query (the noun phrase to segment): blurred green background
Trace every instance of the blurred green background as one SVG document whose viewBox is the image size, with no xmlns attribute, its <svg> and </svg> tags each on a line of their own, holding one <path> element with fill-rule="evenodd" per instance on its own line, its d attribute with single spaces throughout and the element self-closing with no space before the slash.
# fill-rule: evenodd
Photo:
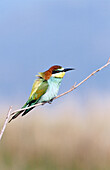
<svg viewBox="0 0 110 170">
<path fill-rule="evenodd" d="M 106 63 L 110 55 L 110 0 L 22 0 L 9 0 L 1 0 L 0 3 L 0 127 L 1 129 L 10 105 L 13 105 L 13 110 L 18 109 L 25 103 L 29 96 L 35 76 L 39 72 L 45 71 L 51 66 L 57 64 L 66 67 L 73 67 L 77 70 L 73 72 L 69 72 L 63 79 L 59 93 L 61 93 L 67 90 L 76 82 L 80 82 L 93 71 Z M 28 170 L 32 169 L 43 170 L 110 170 L 110 111 L 110 78 L 109 80 L 110 66 L 98 73 L 81 86 L 74 91 L 53 102 L 52 105 L 46 105 L 35 109 L 26 116 L 18 118 L 8 125 L 0 145 L 0 169 L 5 170 Z"/>
</svg>

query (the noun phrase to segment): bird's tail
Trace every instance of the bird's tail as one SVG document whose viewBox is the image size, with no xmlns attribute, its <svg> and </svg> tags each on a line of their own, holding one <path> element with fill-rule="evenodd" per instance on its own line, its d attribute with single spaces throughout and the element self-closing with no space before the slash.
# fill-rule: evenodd
<svg viewBox="0 0 110 170">
<path fill-rule="evenodd" d="M 18 117 L 23 111 L 24 113 L 24 110 L 20 110 L 22 111 L 19 111 L 13 115 L 11 119 L 8 121 L 10 122 L 14 119 Z M 26 102 L 22 108 L 26 108 L 24 107 L 28 106 Z M 28 110 L 28 109 L 27 108 L 27 110 Z"/>
<path fill-rule="evenodd" d="M 22 112 L 22 116 L 26 115 L 28 112 L 32 110 L 35 106 L 33 106 L 33 107 L 28 109 L 28 107 L 25 111 L 23 110 L 19 111 L 13 115 L 11 119 L 9 121 L 10 123 L 13 119 L 17 118 Z M 22 108 L 22 109 L 27 107 L 30 106 L 34 105 L 38 103 L 39 99 L 34 102 L 33 103 L 28 100 L 24 105 Z"/>
<path fill-rule="evenodd" d="M 23 117 L 25 115 L 35 107 L 31 107 L 33 108 L 27 109 L 25 110 L 22 115 Z M 31 104 L 31 106 L 32 106 L 32 105 Z"/>
<path fill-rule="evenodd" d="M 40 99 L 39 97 L 39 99 L 33 102 L 28 102 L 28 106 L 33 106 L 30 108 L 25 110 L 22 115 L 23 117 L 25 115 L 34 108 L 36 107 L 32 105 L 34 105 L 37 104 Z"/>
</svg>

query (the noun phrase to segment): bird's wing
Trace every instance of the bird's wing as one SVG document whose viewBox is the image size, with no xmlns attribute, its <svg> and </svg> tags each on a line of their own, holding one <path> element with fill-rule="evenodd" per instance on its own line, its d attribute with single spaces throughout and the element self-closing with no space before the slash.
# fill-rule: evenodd
<svg viewBox="0 0 110 170">
<path fill-rule="evenodd" d="M 48 82 L 41 78 L 40 78 L 36 80 L 35 81 L 33 85 L 31 93 L 28 100 L 22 108 L 26 108 L 24 107 L 30 106 L 37 103 L 41 97 L 46 91 L 48 88 Z M 10 122 L 21 114 L 23 111 L 19 111 L 10 119 L 9 123 Z M 34 108 L 30 108 L 30 109 L 25 110 L 23 114 L 21 115 L 23 116 L 29 112 L 29 111 L 33 109 Z"/>
<path fill-rule="evenodd" d="M 36 91 L 41 84 L 42 83 L 42 79 L 38 78 L 40 79 L 36 79 L 33 84 L 30 96 L 29 95 L 29 100 L 32 96 Z"/>
<path fill-rule="evenodd" d="M 40 99 L 41 96 L 45 93 L 48 88 L 48 82 L 41 78 L 40 78 L 36 80 L 35 81 L 33 85 L 31 93 L 28 100 L 28 104 L 31 103 L 36 100 Z"/>
</svg>

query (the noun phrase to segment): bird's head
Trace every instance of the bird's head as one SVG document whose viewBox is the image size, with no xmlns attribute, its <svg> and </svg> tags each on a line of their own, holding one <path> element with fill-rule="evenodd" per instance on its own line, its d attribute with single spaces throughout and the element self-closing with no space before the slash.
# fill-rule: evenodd
<svg viewBox="0 0 110 170">
<path fill-rule="evenodd" d="M 65 72 L 72 70 L 74 70 L 74 68 L 64 68 L 58 65 L 55 65 L 51 67 L 47 70 L 48 71 L 42 72 L 39 73 L 40 77 L 45 78 L 43 79 L 47 80 L 51 77 L 59 78 L 63 78 L 65 74 Z"/>
</svg>

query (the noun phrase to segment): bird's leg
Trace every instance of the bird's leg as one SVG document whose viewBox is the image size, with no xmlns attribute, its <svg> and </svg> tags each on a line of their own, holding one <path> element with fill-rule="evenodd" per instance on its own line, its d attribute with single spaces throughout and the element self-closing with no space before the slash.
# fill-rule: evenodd
<svg viewBox="0 0 110 170">
<path fill-rule="evenodd" d="M 54 98 L 50 99 L 52 100 L 47 101 L 43 101 L 42 104 L 43 105 L 47 103 L 51 104 Z"/>
<path fill-rule="evenodd" d="M 42 104 L 43 105 L 49 102 L 46 101 L 43 101 Z"/>
<path fill-rule="evenodd" d="M 54 99 L 53 97 L 50 101 L 47 102 L 50 104 L 51 104 Z"/>
</svg>

